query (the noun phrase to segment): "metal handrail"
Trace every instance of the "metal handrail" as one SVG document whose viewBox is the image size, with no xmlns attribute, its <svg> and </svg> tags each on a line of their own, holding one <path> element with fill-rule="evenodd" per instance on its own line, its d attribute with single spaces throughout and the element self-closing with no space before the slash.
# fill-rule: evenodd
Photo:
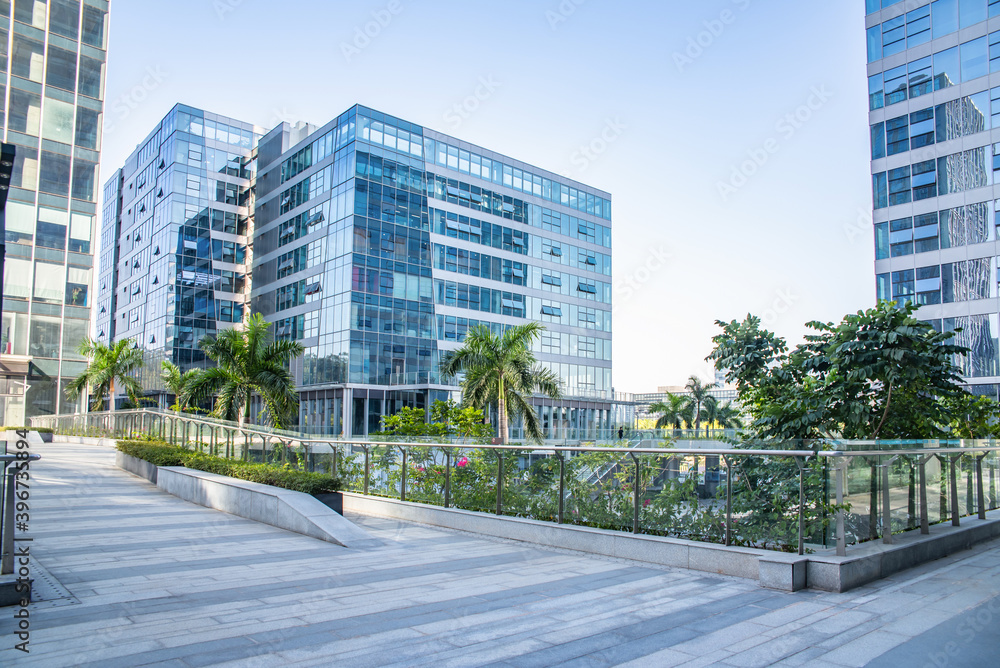
<svg viewBox="0 0 1000 668">
<path fill-rule="evenodd" d="M 16 507 L 15 498 L 16 477 L 20 467 L 10 465 L 19 462 L 35 461 L 42 459 L 40 455 L 23 452 L 12 454 L 0 454 L 0 472 L 2 494 L 0 494 L 0 575 L 12 574 L 14 570 L 15 542 L 15 511 Z"/>
</svg>

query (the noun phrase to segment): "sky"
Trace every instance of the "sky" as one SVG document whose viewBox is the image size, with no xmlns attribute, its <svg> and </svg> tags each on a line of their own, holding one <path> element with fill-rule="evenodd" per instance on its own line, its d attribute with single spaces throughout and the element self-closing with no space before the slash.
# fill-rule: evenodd
<svg viewBox="0 0 1000 668">
<path fill-rule="evenodd" d="M 847 313 L 872 306 L 875 298 L 863 2 L 804 3 L 799 0 L 392 0 L 337 2 L 322 0 L 176 0 L 114 0 L 111 10 L 101 181 L 108 179 L 174 104 L 180 102 L 270 128 L 282 121 L 324 124 L 357 102 L 611 192 L 613 205 L 614 386 L 617 392 L 654 392 L 658 386 L 683 384 L 690 374 L 711 378 L 710 354 L 717 320 L 743 319 L 750 312 L 793 344 L 801 340 L 808 320 L 836 321 Z"/>
</svg>

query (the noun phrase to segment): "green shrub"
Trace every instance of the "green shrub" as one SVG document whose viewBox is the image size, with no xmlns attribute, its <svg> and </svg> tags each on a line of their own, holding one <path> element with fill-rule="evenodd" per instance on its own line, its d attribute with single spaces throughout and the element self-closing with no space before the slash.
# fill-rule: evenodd
<svg viewBox="0 0 1000 668">
<path fill-rule="evenodd" d="M 184 466 L 187 457 L 191 452 L 164 442 L 148 441 L 144 440 L 138 441 L 122 441 L 118 443 L 117 449 L 127 455 L 144 460 L 157 466 Z"/>
<path fill-rule="evenodd" d="M 312 473 L 277 467 L 271 465 L 229 460 L 180 448 L 163 442 L 133 441 L 120 441 L 117 449 L 125 454 L 150 462 L 158 466 L 180 466 L 305 493 L 312 495 L 326 493 L 337 492 L 343 490 L 343 483 L 340 478 L 320 473 Z"/>
<path fill-rule="evenodd" d="M 9 431 L 32 431 L 36 432 L 40 434 L 45 433 L 54 433 L 53 428 L 34 427 L 8 426 L 3 429 Z"/>
</svg>

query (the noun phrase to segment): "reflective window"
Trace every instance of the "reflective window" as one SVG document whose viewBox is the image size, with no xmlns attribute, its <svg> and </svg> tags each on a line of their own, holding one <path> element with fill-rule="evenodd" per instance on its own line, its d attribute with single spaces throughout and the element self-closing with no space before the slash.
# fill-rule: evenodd
<svg viewBox="0 0 1000 668">
<path fill-rule="evenodd" d="M 44 121 L 42 127 L 42 138 L 71 145 L 74 138 L 74 117 L 75 105 L 52 98 L 46 98 L 45 103 Z"/>
<path fill-rule="evenodd" d="M 876 260 L 888 259 L 889 255 L 889 240 L 888 223 L 879 223 L 875 225 L 875 238 Z"/>
<path fill-rule="evenodd" d="M 989 74 L 988 38 L 984 36 L 975 40 L 962 44 L 960 48 L 961 56 L 961 67 L 962 81 L 969 81 Z"/>
<path fill-rule="evenodd" d="M 887 174 L 884 172 L 873 174 L 873 206 L 875 209 L 886 208 L 888 205 L 887 182 Z"/>
<path fill-rule="evenodd" d="M 879 73 L 869 77 L 869 96 L 870 110 L 883 108 L 884 104 L 883 83 L 883 74 Z"/>
<path fill-rule="evenodd" d="M 987 0 L 960 0 L 960 28 L 966 28 L 983 21 L 987 20 Z"/>
<path fill-rule="evenodd" d="M 937 0 L 931 4 L 932 14 L 933 37 L 937 38 L 948 34 L 957 31 L 959 26 L 958 17 L 958 0 Z"/>
<path fill-rule="evenodd" d="M 906 166 L 888 171 L 888 182 L 889 204 L 891 206 L 907 203 L 912 200 L 910 174 L 910 166 Z"/>
<path fill-rule="evenodd" d="M 105 37 L 107 16 L 106 12 L 86 4 L 83 9 L 83 30 L 81 38 L 84 43 L 99 49 L 105 49 Z"/>
<path fill-rule="evenodd" d="M 959 47 L 953 47 L 953 48 L 934 54 L 933 59 L 933 73 L 935 85 L 935 90 L 940 90 L 955 85 L 961 81 L 960 72 L 960 64 Z"/>
<path fill-rule="evenodd" d="M 15 33 L 13 40 L 13 46 L 10 59 L 11 65 L 11 72 L 16 76 L 40 83 L 43 79 L 44 45 L 40 42 Z"/>
<path fill-rule="evenodd" d="M 872 160 L 886 157 L 886 144 L 885 123 L 879 123 L 871 127 L 871 150 Z"/>
<path fill-rule="evenodd" d="M 907 100 L 907 93 L 908 83 L 906 66 L 904 65 L 884 72 L 886 105 L 890 105 Z"/>
<path fill-rule="evenodd" d="M 906 14 L 906 19 L 907 47 L 910 48 L 928 41 L 931 39 L 931 30 L 930 4 Z"/>
<path fill-rule="evenodd" d="M 50 32 L 75 40 L 78 39 L 80 18 L 80 2 L 76 0 L 50 0 L 50 17 L 49 28 Z"/>
<path fill-rule="evenodd" d="M 929 56 L 909 63 L 908 68 L 909 97 L 913 98 L 933 92 L 933 81 L 932 58 Z"/>
<path fill-rule="evenodd" d="M 882 23 L 882 57 L 887 57 L 894 54 L 902 52 L 906 47 L 905 16 L 901 16 Z M 872 55 L 870 48 L 869 57 Z"/>
<path fill-rule="evenodd" d="M 66 197 L 69 191 L 70 157 L 63 155 L 42 151 L 40 163 L 40 170 L 39 187 L 41 191 Z"/>
<path fill-rule="evenodd" d="M 904 152 L 909 150 L 909 120 L 908 116 L 903 116 L 898 118 L 892 119 L 886 121 L 887 142 L 887 155 L 893 155 Z"/>
<path fill-rule="evenodd" d="M 46 83 L 51 86 L 72 92 L 76 91 L 77 67 L 77 54 L 51 45 L 48 50 L 46 72 Z"/>
</svg>

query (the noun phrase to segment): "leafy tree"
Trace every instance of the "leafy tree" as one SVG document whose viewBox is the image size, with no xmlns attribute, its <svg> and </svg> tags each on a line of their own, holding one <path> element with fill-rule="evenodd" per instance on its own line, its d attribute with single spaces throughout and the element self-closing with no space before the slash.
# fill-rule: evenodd
<svg viewBox="0 0 1000 668">
<path fill-rule="evenodd" d="M 490 425 L 486 424 L 483 412 L 479 409 L 467 406 L 463 407 L 450 400 L 446 401 L 437 400 L 431 406 L 431 421 L 427 422 L 427 416 L 424 409 L 409 407 L 404 407 L 395 415 L 383 417 L 383 434 L 395 437 L 441 437 L 458 436 L 464 438 L 487 438 L 492 432 Z"/>
<path fill-rule="evenodd" d="M 505 445 L 508 441 L 508 420 L 510 416 L 522 418 L 528 437 L 539 442 L 543 439 L 535 411 L 528 401 L 532 393 L 539 392 L 553 398 L 560 398 L 560 378 L 550 370 L 540 367 L 531 349 L 532 344 L 545 328 L 538 322 L 508 327 L 501 336 L 482 325 L 470 329 L 462 347 L 445 355 L 441 363 L 441 373 L 446 376 L 465 375 L 462 384 L 465 404 L 484 409 L 492 404 L 497 406 L 499 438 Z"/>
<path fill-rule="evenodd" d="M 840 438 L 852 440 L 947 438 L 962 405 L 970 408 L 955 361 L 969 350 L 951 342 L 955 332 L 939 332 L 912 316 L 917 305 L 898 306 L 885 300 L 869 310 L 847 315 L 840 324 L 812 322 L 806 324 L 814 333 L 807 336 L 805 342 L 790 352 L 785 340 L 760 327 L 760 319 L 748 315 L 744 322 L 717 323 L 724 330 L 712 340 L 717 344 L 709 358 L 736 384 L 741 403 L 751 419 L 750 431 L 763 439 L 774 440 Z M 743 484 L 754 493 L 735 496 L 734 512 L 750 513 L 742 523 L 767 536 L 768 524 L 777 527 L 796 511 L 789 497 L 774 488 L 796 478 L 796 466 L 785 458 L 741 458 L 737 471 Z M 823 464 L 814 460 L 809 464 L 806 483 L 809 498 L 822 498 Z M 833 507 L 823 501 L 804 511 L 815 530 L 820 530 Z M 877 506 L 877 459 L 871 459 L 869 475 L 869 505 Z M 869 538 L 878 537 L 877 513 L 869 512 Z"/>
<path fill-rule="evenodd" d="M 266 416 L 272 425 L 279 428 L 294 421 L 298 402 L 293 378 L 288 369 L 289 362 L 303 353 L 304 347 L 297 342 L 286 340 L 274 340 L 269 330 L 270 324 L 258 313 L 248 319 L 244 330 L 229 329 L 222 332 L 216 337 L 206 336 L 200 341 L 200 347 L 217 366 L 207 369 L 190 382 L 189 397 L 191 401 L 198 402 L 214 395 L 216 399 L 213 415 L 221 419 L 238 421 L 241 425 L 250 421 L 250 399 L 255 392 L 260 395 L 266 409 Z"/>
<path fill-rule="evenodd" d="M 737 429 L 742 426 L 739 417 L 739 412 L 729 403 L 722 404 L 714 397 L 711 396 L 706 399 L 704 408 L 702 413 L 706 423 L 706 438 L 710 438 L 710 429 L 713 424 L 718 424 L 720 429 Z"/>
<path fill-rule="evenodd" d="M 724 331 L 712 339 L 717 346 L 709 357 L 736 384 L 741 404 L 752 419 L 751 430 L 762 438 L 799 439 L 834 437 L 859 440 L 883 438 L 944 438 L 955 411 L 953 400 L 965 395 L 955 362 L 956 357 L 967 354 L 967 349 L 950 342 L 955 332 L 940 332 L 913 317 L 914 303 L 901 308 L 892 302 L 882 302 L 874 308 L 846 316 L 841 324 L 811 322 L 806 325 L 816 332 L 790 353 L 786 341 L 761 328 L 759 319 L 750 315 L 742 322 L 717 323 Z"/>
<path fill-rule="evenodd" d="M 74 402 L 89 386 L 94 396 L 92 410 L 99 411 L 103 409 L 105 396 L 110 396 L 110 410 L 115 411 L 114 395 L 117 387 L 123 387 L 130 401 L 137 407 L 140 403 L 139 396 L 143 390 L 134 374 L 143 367 L 144 361 L 143 354 L 132 339 L 122 339 L 110 346 L 88 338 L 83 339 L 78 349 L 79 353 L 90 360 L 87 369 L 67 385 L 66 394 Z"/>
<path fill-rule="evenodd" d="M 686 400 L 690 411 L 691 420 L 689 423 L 693 422 L 695 431 L 700 430 L 701 422 L 703 415 L 703 408 L 705 404 L 711 397 L 710 392 L 711 386 L 705 385 L 698 377 L 691 375 L 684 388 L 690 393 Z"/>
<path fill-rule="evenodd" d="M 198 369 L 192 369 L 182 374 L 178 366 L 167 360 L 162 360 L 161 365 L 161 377 L 167 388 L 175 397 L 175 401 L 171 409 L 180 412 L 185 412 L 189 410 L 190 397 L 189 392 L 193 382 L 202 371 Z"/>
<path fill-rule="evenodd" d="M 688 399 L 684 397 L 667 393 L 665 402 L 655 402 L 649 406 L 649 413 L 661 414 L 654 427 L 658 429 L 672 428 L 676 430 L 681 428 L 685 413 L 684 409 Z"/>
</svg>

